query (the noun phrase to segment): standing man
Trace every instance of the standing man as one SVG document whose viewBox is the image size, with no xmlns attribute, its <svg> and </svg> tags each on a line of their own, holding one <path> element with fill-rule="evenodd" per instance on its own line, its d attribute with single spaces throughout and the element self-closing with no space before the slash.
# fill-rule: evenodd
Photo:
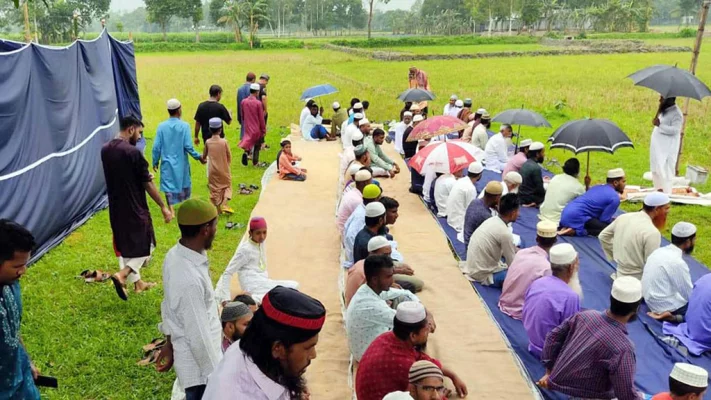
<svg viewBox="0 0 711 400">
<path fill-rule="evenodd" d="M 278 286 L 267 293 L 263 300 L 262 305 L 255 313 L 241 340 L 230 347 L 212 375 L 204 395 L 204 400 L 276 400 L 309 399 L 307 384 L 303 376 L 312 360 L 316 358 L 316 348 L 326 315 L 326 310 L 321 302 L 296 290 Z"/>
<path fill-rule="evenodd" d="M 182 112 L 181 103 L 176 99 L 171 99 L 166 103 L 170 118 L 158 125 L 156 136 L 153 147 L 153 171 L 157 172 L 160 164 L 160 189 L 165 195 L 167 203 L 172 213 L 174 213 L 174 205 L 183 202 L 191 197 L 191 179 L 190 166 L 187 154 L 204 164 L 206 162 L 193 147 L 190 136 L 190 128 L 188 124 L 181 120 Z"/>
<path fill-rule="evenodd" d="M 256 77 L 253 72 L 248 72 L 246 78 L 246 82 L 238 89 L 237 94 L 237 105 L 238 121 L 240 124 L 240 140 L 243 138 L 244 132 L 243 114 L 241 105 L 242 101 L 250 95 L 250 87 L 252 83 L 255 83 Z"/>
<path fill-rule="evenodd" d="M 270 78 L 268 74 L 265 73 L 261 74 L 258 82 L 260 87 L 258 98 L 262 103 L 264 112 L 264 116 L 265 124 L 266 125 L 268 118 L 267 90 L 266 89 Z"/>
<path fill-rule="evenodd" d="M 636 366 L 634 345 L 628 337 L 627 323 L 636 320 L 638 310 L 642 297 L 642 284 L 634 277 L 623 277 L 613 283 L 610 300 L 610 309 L 603 311 L 591 310 L 583 311 L 566 320 L 547 335 L 541 358 L 546 368 L 546 374 L 539 380 L 538 385 L 544 388 L 557 391 L 574 398 L 595 399 L 641 400 L 642 396 L 635 390 L 634 381 Z"/>
<path fill-rule="evenodd" d="M 222 119 L 227 125 L 231 124 L 232 118 L 228 110 L 220 103 L 222 92 L 222 88 L 218 85 L 212 85 L 209 90 L 209 94 L 210 98 L 206 101 L 201 103 L 197 109 L 194 118 L 195 122 L 194 133 L 194 143 L 197 147 L 200 142 L 199 137 L 199 133 L 202 132 L 203 143 L 209 139 L 212 135 L 209 129 L 209 121 L 211 118 L 218 117 Z M 224 130 L 221 136 L 224 138 Z"/>
<path fill-rule="evenodd" d="M 332 106 L 334 113 L 331 119 L 331 130 L 330 134 L 331 138 L 335 138 L 341 134 L 341 127 L 344 122 L 348 120 L 348 115 L 346 110 L 342 108 L 338 102 L 333 102 Z"/>
<path fill-rule="evenodd" d="M 599 241 L 608 260 L 613 261 L 617 264 L 617 272 L 612 274 L 613 280 L 622 276 L 632 276 L 641 280 L 643 275 L 643 270 L 649 256 L 661 246 L 661 237 L 660 230 L 664 230 L 670 207 L 670 199 L 665 193 L 653 192 L 645 196 L 643 209 L 637 212 L 624 214 L 618 217 L 606 228 L 599 234 Z"/>
<path fill-rule="evenodd" d="M 510 158 L 509 159 L 503 171 L 502 170 L 502 175 L 505 176 L 510 172 L 519 172 L 524 163 L 527 161 L 527 154 L 532 143 L 533 143 L 531 139 L 525 139 L 520 141 L 518 151 L 515 155 Z"/>
<path fill-rule="evenodd" d="M 177 378 L 186 394 L 186 400 L 202 400 L 208 376 L 212 373 L 222 357 L 221 347 L 222 329 L 209 271 L 209 264 L 206 251 L 212 247 L 217 228 L 217 209 L 210 203 L 201 199 L 189 199 L 179 208 L 177 216 L 181 237 L 177 244 L 167 252 L 163 266 L 164 296 L 161 306 L 162 321 L 159 328 L 166 337 L 166 345 L 162 348 L 156 365 L 159 372 L 165 372 L 175 365 Z"/>
<path fill-rule="evenodd" d="M 511 138 L 513 134 L 512 129 L 510 125 L 502 125 L 499 133 L 496 134 L 487 141 L 485 148 L 484 163 L 486 169 L 501 173 L 506 167 L 508 160 L 508 148 L 507 139 Z"/>
<path fill-rule="evenodd" d="M 521 168 L 520 172 L 523 181 L 519 191 L 521 198 L 521 204 L 525 207 L 538 207 L 545 199 L 545 195 L 546 191 L 544 187 L 544 181 L 542 175 L 542 169 L 540 165 L 545 159 L 545 149 L 543 143 L 539 142 L 534 142 L 530 147 L 527 156 L 527 160 Z"/>
<path fill-rule="evenodd" d="M 395 149 L 399 154 L 404 155 L 405 153 L 403 143 L 404 134 L 406 130 L 411 125 L 413 116 L 411 111 L 405 111 L 403 114 L 402 121 L 395 125 L 394 129 L 395 133 L 395 141 L 394 145 Z"/>
<path fill-rule="evenodd" d="M 408 77 L 409 83 L 409 88 L 413 88 L 422 89 L 427 91 L 431 91 L 431 89 L 426 72 L 413 66 L 409 68 L 409 73 Z M 427 101 L 423 101 L 418 104 L 418 107 L 423 115 L 426 115 L 428 111 L 428 105 Z"/>
<path fill-rule="evenodd" d="M 677 106 L 675 97 L 666 98 L 660 97 L 657 114 L 653 121 L 654 128 L 652 133 L 650 145 L 650 164 L 655 190 L 662 189 L 666 194 L 671 194 L 673 180 L 676 175 L 676 165 L 679 151 L 681 132 L 684 117 L 681 109 Z"/>
<path fill-rule="evenodd" d="M 169 223 L 174 217 L 169 207 L 164 204 L 158 191 L 153 182 L 153 176 L 149 173 L 148 164 L 143 155 L 135 146 L 142 133 L 144 124 L 133 115 L 121 118 L 119 136 L 102 147 L 101 156 L 109 204 L 109 214 L 113 237 L 114 250 L 119 260 L 120 271 L 111 277 L 118 295 L 122 300 L 127 300 L 126 283 L 134 283 L 134 292 L 139 293 L 154 287 L 156 283 L 148 283 L 141 280 L 140 269 L 147 266 L 156 243 L 151 217 L 145 195 L 146 191 L 161 209 L 165 223 Z"/>
<path fill-rule="evenodd" d="M 244 150 L 242 157 L 242 165 L 247 166 L 249 158 L 251 157 L 253 166 L 257 166 L 259 161 L 259 153 L 266 131 L 266 127 L 263 104 L 258 98 L 260 90 L 260 85 L 255 83 L 250 85 L 250 96 L 243 100 L 241 104 L 245 128 L 245 134 L 238 146 Z"/>
<path fill-rule="evenodd" d="M 34 383 L 39 373 L 27 353 L 20 332 L 23 308 L 19 281 L 26 272 L 32 249 L 36 246 L 33 235 L 25 228 L 11 221 L 4 219 L 0 219 L 0 355 L 0 395 L 4 399 L 31 400 L 40 400 L 40 394 Z"/>
</svg>

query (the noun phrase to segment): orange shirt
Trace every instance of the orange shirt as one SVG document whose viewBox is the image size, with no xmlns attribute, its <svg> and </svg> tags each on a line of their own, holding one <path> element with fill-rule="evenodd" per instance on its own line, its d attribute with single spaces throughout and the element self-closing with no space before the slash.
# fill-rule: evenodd
<svg viewBox="0 0 711 400">
<path fill-rule="evenodd" d="M 666 393 L 660 393 L 652 397 L 652 400 L 673 400 L 669 392 L 664 392 Z"/>
<path fill-rule="evenodd" d="M 283 180 L 285 175 L 290 174 L 301 175 L 301 170 L 293 165 L 292 166 L 292 162 L 299 160 L 297 156 L 287 154 L 286 152 L 282 152 L 278 161 L 279 165 L 279 177 Z"/>
</svg>

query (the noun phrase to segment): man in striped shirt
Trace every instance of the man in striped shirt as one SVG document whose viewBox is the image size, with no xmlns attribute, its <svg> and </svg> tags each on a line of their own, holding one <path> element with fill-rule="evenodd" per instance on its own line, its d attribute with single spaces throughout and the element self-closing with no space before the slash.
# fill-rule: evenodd
<svg viewBox="0 0 711 400">
<path fill-rule="evenodd" d="M 637 311 L 642 299 L 642 286 L 640 281 L 633 277 L 619 277 L 614 281 L 611 293 L 611 304 L 609 309 L 601 312 L 594 310 L 583 311 L 568 319 L 550 332 L 546 339 L 541 358 L 546 368 L 546 374 L 538 383 L 541 387 L 554 390 L 578 399 L 597 399 L 642 400 L 641 394 L 634 389 L 634 380 L 636 365 L 634 346 L 627 336 L 626 324 L 637 318 Z"/>
</svg>

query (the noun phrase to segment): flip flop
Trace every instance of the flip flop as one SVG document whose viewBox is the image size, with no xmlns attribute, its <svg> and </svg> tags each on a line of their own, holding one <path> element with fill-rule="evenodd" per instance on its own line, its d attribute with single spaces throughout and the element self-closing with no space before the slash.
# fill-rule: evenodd
<svg viewBox="0 0 711 400">
<path fill-rule="evenodd" d="M 239 186 L 240 189 L 245 189 L 247 188 L 246 184 L 242 183 L 240 183 Z"/>
<path fill-rule="evenodd" d="M 241 223 L 227 222 L 225 226 L 227 230 L 235 229 L 239 229 L 245 226 Z"/>
<path fill-rule="evenodd" d="M 148 365 L 156 363 L 158 359 L 160 354 L 160 350 L 158 349 L 154 349 L 142 359 L 136 363 L 139 366 L 148 366 Z"/>
<path fill-rule="evenodd" d="M 115 276 L 111 276 L 110 278 L 113 283 L 114 286 L 118 296 L 123 300 L 127 302 L 128 298 L 127 291 L 125 287 Z"/>
<path fill-rule="evenodd" d="M 241 160 L 241 162 L 243 166 L 247 166 L 248 164 L 248 155 L 247 153 L 243 153 Z"/>
<path fill-rule="evenodd" d="M 155 338 L 148 344 L 143 346 L 142 348 L 143 352 L 147 354 L 148 353 L 156 349 L 158 349 L 164 346 L 166 342 L 166 340 L 162 338 Z"/>
<path fill-rule="evenodd" d="M 244 195 L 251 195 L 253 193 L 252 190 L 244 188 L 239 191 L 239 194 Z"/>
<path fill-rule="evenodd" d="M 259 190 L 259 186 L 255 185 L 256 184 L 252 184 L 248 187 L 252 188 L 250 189 Z"/>
<path fill-rule="evenodd" d="M 78 278 L 83 278 L 86 283 L 101 283 L 106 281 L 111 278 L 109 274 L 99 270 L 83 270 Z"/>
</svg>

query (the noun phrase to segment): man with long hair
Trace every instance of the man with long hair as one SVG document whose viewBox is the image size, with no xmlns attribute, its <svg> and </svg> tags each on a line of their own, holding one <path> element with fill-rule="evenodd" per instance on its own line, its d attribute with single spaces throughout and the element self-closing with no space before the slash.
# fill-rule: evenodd
<svg viewBox="0 0 711 400">
<path fill-rule="evenodd" d="M 599 240 L 607 258 L 617 263 L 617 272 L 611 277 L 632 276 L 641 279 L 646 261 L 652 253 L 661 246 L 661 236 L 660 231 L 665 228 L 667 217 L 671 207 L 669 198 L 665 193 L 653 192 L 645 196 L 643 209 L 637 212 L 624 214 L 620 216 L 599 234 Z"/>
<path fill-rule="evenodd" d="M 311 361 L 316 358 L 316 348 L 321 330 L 325 321 L 325 308 L 321 302 L 294 289 L 277 286 L 264 296 L 261 307 L 255 312 L 253 318 L 240 341 L 229 347 L 220 363 L 211 376 L 204 396 L 204 400 L 267 400 L 271 399 L 286 400 L 300 400 L 308 395 L 304 374 Z"/>
</svg>

